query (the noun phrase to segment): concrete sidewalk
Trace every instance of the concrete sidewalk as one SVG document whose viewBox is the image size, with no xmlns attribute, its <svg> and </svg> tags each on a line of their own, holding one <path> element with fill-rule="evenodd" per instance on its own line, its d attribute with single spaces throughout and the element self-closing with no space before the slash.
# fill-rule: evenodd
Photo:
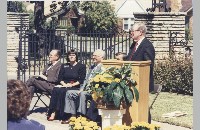
<svg viewBox="0 0 200 130">
<path fill-rule="evenodd" d="M 38 104 L 39 107 L 36 107 L 33 113 L 31 113 L 28 117 L 28 119 L 32 119 L 37 121 L 44 125 L 45 125 L 46 129 L 47 130 L 69 130 L 69 125 L 67 124 L 61 124 L 61 121 L 57 120 L 51 121 L 47 121 L 46 116 L 46 110 L 43 104 L 39 101 Z M 161 130 L 193 130 L 191 129 L 178 126 L 171 125 L 167 123 L 163 123 L 157 122 L 152 120 L 153 125 L 154 124 L 157 124 L 161 126 Z M 36 97 L 34 97 L 31 104 L 30 109 L 31 110 L 33 106 L 36 101 Z M 45 104 L 49 104 L 49 99 L 46 97 L 42 97 L 43 101 L 44 101 L 47 103 Z"/>
</svg>

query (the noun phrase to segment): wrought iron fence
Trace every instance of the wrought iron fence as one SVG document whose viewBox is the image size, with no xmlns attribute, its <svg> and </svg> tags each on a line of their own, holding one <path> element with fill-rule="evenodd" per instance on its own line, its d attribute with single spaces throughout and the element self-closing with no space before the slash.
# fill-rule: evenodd
<svg viewBox="0 0 200 130">
<path fill-rule="evenodd" d="M 24 80 L 24 81 L 32 75 L 40 74 L 42 70 L 48 61 L 48 56 L 49 52 L 53 49 L 60 49 L 62 54 L 61 58 L 61 62 L 64 63 L 66 62 L 66 53 L 71 49 L 75 49 L 78 53 L 79 61 L 87 65 L 91 65 L 91 56 L 93 52 L 97 49 L 103 49 L 106 53 L 106 59 L 110 59 L 115 58 L 115 53 L 119 52 L 123 52 L 127 53 L 132 42 L 130 38 L 129 33 L 123 32 L 112 33 L 110 32 L 85 32 L 83 33 L 75 31 L 60 30 L 48 29 L 44 30 L 44 29 L 39 32 L 35 33 L 31 33 L 28 28 L 23 28 L 23 23 L 19 31 L 20 38 L 19 43 L 19 48 L 18 65 L 19 63 L 18 72 L 18 79 Z M 21 67 L 21 62 L 27 67 Z"/>
<path fill-rule="evenodd" d="M 174 57 L 176 52 L 175 49 L 175 48 L 180 47 L 178 48 L 185 49 L 186 52 L 188 48 L 191 49 L 190 46 L 191 44 L 189 40 L 184 36 L 178 32 L 170 31 L 169 34 L 169 55 L 172 59 L 173 55 Z M 182 54 L 180 53 L 184 54 L 184 51 L 179 51 L 179 54 Z"/>
</svg>

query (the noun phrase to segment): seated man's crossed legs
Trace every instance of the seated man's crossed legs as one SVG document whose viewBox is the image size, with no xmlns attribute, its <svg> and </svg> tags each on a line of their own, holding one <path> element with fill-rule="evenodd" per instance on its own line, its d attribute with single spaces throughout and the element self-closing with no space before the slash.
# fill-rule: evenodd
<svg viewBox="0 0 200 130">
<path fill-rule="evenodd" d="M 29 90 L 31 93 L 31 97 L 33 97 L 34 93 L 36 88 L 41 90 L 42 91 L 48 91 L 50 94 L 53 88 L 48 82 L 44 80 L 39 78 L 32 77 L 26 81 L 26 85 L 28 86 Z"/>
</svg>

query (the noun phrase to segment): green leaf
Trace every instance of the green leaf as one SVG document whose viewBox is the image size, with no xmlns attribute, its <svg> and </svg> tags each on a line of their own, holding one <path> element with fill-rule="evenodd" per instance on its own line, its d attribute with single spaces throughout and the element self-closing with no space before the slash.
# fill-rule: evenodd
<svg viewBox="0 0 200 130">
<path fill-rule="evenodd" d="M 127 102 L 128 100 L 128 104 L 132 103 L 134 97 L 133 92 L 129 89 L 125 89 L 124 93 L 126 100 Z"/>
<path fill-rule="evenodd" d="M 113 90 L 113 100 L 116 107 L 118 108 L 120 105 L 123 94 L 123 90 L 119 87 L 117 87 L 117 88 Z"/>
<path fill-rule="evenodd" d="M 123 82 L 120 82 L 120 86 L 123 88 L 125 88 L 126 84 L 125 86 L 125 81 L 121 81 Z"/>
<path fill-rule="evenodd" d="M 139 93 L 136 87 L 133 87 L 135 96 L 136 98 L 136 102 L 138 102 L 139 98 Z"/>
</svg>

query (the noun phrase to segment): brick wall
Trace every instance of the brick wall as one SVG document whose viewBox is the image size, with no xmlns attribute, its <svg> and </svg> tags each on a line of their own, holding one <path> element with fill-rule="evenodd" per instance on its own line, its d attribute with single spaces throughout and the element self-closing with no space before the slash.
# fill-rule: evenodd
<svg viewBox="0 0 200 130">
<path fill-rule="evenodd" d="M 147 33 L 147 37 L 153 44 L 156 50 L 156 59 L 164 59 L 162 58 L 168 56 L 169 52 L 169 42 L 170 38 L 169 35 L 170 31 L 173 32 L 179 32 L 178 39 L 177 38 L 178 41 L 183 40 L 184 42 L 185 32 L 185 17 L 186 13 L 181 13 L 163 12 L 156 12 L 152 13 L 134 13 L 135 18 L 135 22 L 144 22 L 146 25 L 148 29 Z M 176 47 L 175 49 L 176 53 L 177 53 L 181 52 L 183 55 L 184 51 L 184 47 Z"/>
<path fill-rule="evenodd" d="M 29 14 L 24 13 L 20 13 L 8 12 L 7 15 L 7 73 L 16 73 L 17 69 L 17 64 L 14 58 L 14 57 L 18 56 L 19 52 L 19 40 L 20 42 L 19 31 L 18 33 L 17 28 L 20 29 L 21 25 L 21 21 L 23 24 L 23 30 L 28 30 L 29 26 Z M 27 43 L 29 43 L 28 42 L 27 38 L 24 38 L 21 40 L 26 41 L 22 43 Z M 25 47 L 24 44 L 22 45 L 22 49 L 27 48 L 27 46 L 29 44 L 26 44 L 26 46 Z M 22 54 L 24 55 L 23 51 Z"/>
</svg>

